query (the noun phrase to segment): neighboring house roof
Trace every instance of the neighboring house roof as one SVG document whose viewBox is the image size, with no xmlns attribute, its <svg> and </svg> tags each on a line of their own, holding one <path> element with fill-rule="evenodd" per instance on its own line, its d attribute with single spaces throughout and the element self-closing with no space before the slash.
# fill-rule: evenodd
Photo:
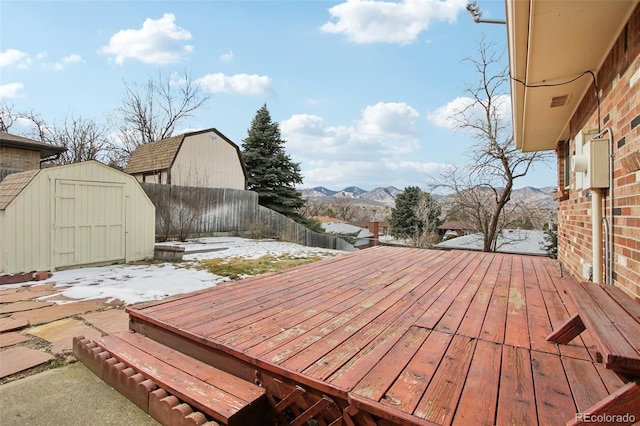
<svg viewBox="0 0 640 426">
<path fill-rule="evenodd" d="M 356 234 L 360 235 L 364 231 L 369 232 L 366 228 L 362 228 L 342 221 L 336 222 L 326 222 L 322 223 L 322 227 L 326 232 L 336 234 Z"/>
<path fill-rule="evenodd" d="M 461 221 L 448 221 L 437 227 L 437 229 L 444 230 L 471 230 L 474 228 L 473 227 L 466 223 Z"/>
<path fill-rule="evenodd" d="M 349 222 L 353 225 L 368 229 L 370 223 L 375 222 L 377 222 L 380 229 L 384 227 L 388 227 L 389 223 L 386 221 L 365 220 L 364 220 L 361 220 L 357 221 Z"/>
<path fill-rule="evenodd" d="M 558 141 L 569 139 L 569 121 L 595 78 L 590 72 L 599 69 L 637 5 L 638 1 L 600 1 L 532 0 L 526 1 L 506 0 L 507 30 L 511 84 L 511 95 L 515 146 L 524 151 L 554 150 Z"/>
<path fill-rule="evenodd" d="M 21 192 L 33 179 L 40 171 L 40 169 L 30 170 L 11 174 L 5 177 L 0 183 L 0 210 L 4 210 Z"/>
<path fill-rule="evenodd" d="M 503 230 L 498 237 L 497 242 L 497 251 L 503 253 L 537 255 L 547 255 L 545 248 L 545 235 L 543 231 L 535 230 L 524 230 L 516 229 L 514 230 Z M 481 251 L 483 247 L 483 238 L 482 234 L 472 234 L 464 236 L 453 238 L 441 243 L 435 245 L 434 248 L 445 249 L 452 249 Z"/>
<path fill-rule="evenodd" d="M 343 221 L 339 219 L 330 217 L 328 216 L 314 216 L 313 218 L 317 220 L 322 223 L 328 223 L 339 222 L 348 223 L 345 221 Z"/>
<path fill-rule="evenodd" d="M 0 146 L 3 146 L 28 150 L 39 151 L 41 159 L 56 155 L 66 151 L 67 149 L 63 147 L 41 142 L 35 140 L 5 132 L 0 132 Z"/>
<path fill-rule="evenodd" d="M 159 171 L 169 169 L 173 163 L 183 142 L 187 137 L 204 133 L 213 132 L 236 149 L 246 178 L 246 172 L 244 164 L 241 158 L 241 153 L 239 147 L 215 128 L 209 129 L 186 133 L 157 141 L 144 144 L 138 147 L 133 153 L 124 171 L 130 174 Z"/>
</svg>

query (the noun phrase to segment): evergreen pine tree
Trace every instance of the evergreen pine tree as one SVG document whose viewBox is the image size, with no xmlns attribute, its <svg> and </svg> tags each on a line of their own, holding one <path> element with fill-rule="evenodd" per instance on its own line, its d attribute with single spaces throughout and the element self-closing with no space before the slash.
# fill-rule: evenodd
<svg viewBox="0 0 640 426">
<path fill-rule="evenodd" d="M 411 239 L 417 244 L 425 234 L 428 236 L 435 232 L 440 220 L 441 209 L 436 200 L 428 193 L 415 186 L 405 187 L 404 191 L 396 199 L 389 222 L 391 229 L 391 235 L 398 238 Z"/>
<path fill-rule="evenodd" d="M 389 224 L 391 228 L 391 235 L 397 238 L 414 238 L 422 232 L 422 222 L 416 215 L 415 210 L 418 205 L 422 191 L 417 187 L 411 186 L 405 188 L 403 192 L 398 195 L 395 201 L 395 207 L 393 208 Z"/>
<path fill-rule="evenodd" d="M 257 112 L 248 131 L 248 136 L 242 142 L 242 157 L 248 173 L 248 189 L 257 192 L 259 197 L 259 204 L 299 221 L 303 219 L 298 211 L 304 205 L 304 201 L 294 186 L 303 182 L 299 163 L 292 162 L 290 157 L 285 153 L 284 146 L 286 141 L 282 139 L 278 123 L 273 123 L 269 112 L 265 103 Z"/>
</svg>

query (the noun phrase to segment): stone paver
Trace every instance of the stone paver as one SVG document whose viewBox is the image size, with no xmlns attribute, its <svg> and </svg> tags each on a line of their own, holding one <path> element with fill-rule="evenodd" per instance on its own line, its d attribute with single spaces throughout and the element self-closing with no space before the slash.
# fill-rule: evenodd
<svg viewBox="0 0 640 426">
<path fill-rule="evenodd" d="M 19 312 L 26 311 L 35 310 L 49 306 L 54 304 L 50 302 L 28 301 L 18 301 L 18 302 L 3 304 L 5 305 L 0 306 L 0 314 L 14 313 Z"/>
<path fill-rule="evenodd" d="M 93 339 L 101 337 L 102 333 L 94 328 L 86 325 L 82 322 L 71 318 L 66 318 L 28 329 L 26 333 L 42 338 L 52 344 L 51 351 L 54 354 L 60 354 L 72 352 L 72 340 L 74 336 L 82 335 L 88 338 Z"/>
<path fill-rule="evenodd" d="M 83 315 L 80 317 L 98 329 L 107 334 L 112 334 L 129 330 L 129 316 L 123 309 L 111 309 L 106 311 L 94 312 Z"/>
<path fill-rule="evenodd" d="M 20 343 L 27 342 L 30 338 L 20 333 L 14 332 L 0 333 L 0 348 L 2 348 Z"/>
<path fill-rule="evenodd" d="M 37 366 L 55 359 L 52 355 L 41 351 L 20 346 L 8 349 L 4 351 L 0 352 L 0 378 L 8 376 Z"/>
<path fill-rule="evenodd" d="M 0 332 L 4 333 L 10 331 L 18 330 L 29 326 L 29 321 L 22 319 L 16 319 L 9 317 L 0 318 Z"/>
<path fill-rule="evenodd" d="M 0 303 L 8 303 L 35 299 L 39 297 L 48 296 L 58 293 L 60 291 L 41 289 L 36 290 L 19 291 L 8 294 L 0 294 Z"/>
<path fill-rule="evenodd" d="M 35 310 L 14 313 L 10 316 L 15 319 L 21 319 L 29 321 L 30 324 L 41 324 L 76 315 L 82 314 L 87 312 L 99 310 L 109 306 L 104 298 L 104 300 L 97 300 L 85 301 L 60 305 L 55 305 Z"/>
</svg>

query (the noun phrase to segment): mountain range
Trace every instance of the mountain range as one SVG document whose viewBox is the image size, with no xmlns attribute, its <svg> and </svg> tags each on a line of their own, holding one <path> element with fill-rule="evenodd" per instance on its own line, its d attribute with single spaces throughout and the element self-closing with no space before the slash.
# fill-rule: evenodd
<svg viewBox="0 0 640 426">
<path fill-rule="evenodd" d="M 337 197 L 352 198 L 364 201 L 372 201 L 387 204 L 394 204 L 397 195 L 403 192 L 403 191 L 391 186 L 385 188 L 379 187 L 371 191 L 367 191 L 361 188 L 354 186 L 347 187 L 338 191 L 331 190 L 321 186 L 308 189 L 304 189 L 300 191 L 303 198 L 308 199 L 331 197 Z"/>
<path fill-rule="evenodd" d="M 304 199 L 318 199 L 330 197 L 340 197 L 353 198 L 363 202 L 369 202 L 393 205 L 398 195 L 404 191 L 393 186 L 383 187 L 379 187 L 369 191 L 363 189 L 355 186 L 350 186 L 338 191 L 333 190 L 320 186 L 312 188 L 300 190 L 301 194 Z M 529 203 L 537 205 L 542 208 L 556 208 L 557 204 L 552 195 L 556 191 L 556 187 L 545 187 L 541 188 L 529 187 L 524 187 L 512 190 L 511 200 L 516 201 L 525 201 Z M 445 196 L 440 195 L 433 195 L 437 199 Z"/>
</svg>

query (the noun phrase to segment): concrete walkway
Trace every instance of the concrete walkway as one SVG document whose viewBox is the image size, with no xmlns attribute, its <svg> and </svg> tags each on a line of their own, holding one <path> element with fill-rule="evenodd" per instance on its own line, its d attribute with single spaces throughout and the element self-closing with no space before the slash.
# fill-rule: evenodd
<svg viewBox="0 0 640 426">
<path fill-rule="evenodd" d="M 104 382 L 81 363 L 77 362 L 66 366 L 46 371 L 4 384 L 0 386 L 0 422 L 3 426 L 18 425 L 42 426 L 59 425 L 93 425 L 114 426 L 131 425 L 142 426 L 159 424 L 146 413 Z"/>
</svg>

